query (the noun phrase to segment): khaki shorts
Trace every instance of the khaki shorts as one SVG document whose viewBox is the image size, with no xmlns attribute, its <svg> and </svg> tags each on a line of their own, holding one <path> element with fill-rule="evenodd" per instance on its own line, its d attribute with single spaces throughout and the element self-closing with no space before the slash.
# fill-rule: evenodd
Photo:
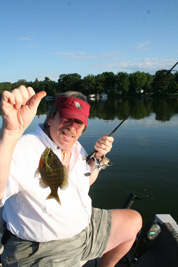
<svg viewBox="0 0 178 267">
<path fill-rule="evenodd" d="M 25 267 L 68 267 L 80 267 L 80 261 L 94 259 L 102 256 L 106 248 L 108 241 L 110 233 L 111 225 L 111 211 L 101 209 L 93 208 L 92 213 L 91 221 L 88 227 L 86 228 L 80 233 L 72 238 L 68 239 L 47 242 L 39 243 L 21 239 L 12 235 L 10 237 L 5 245 L 3 254 L 2 255 L 2 262 L 3 266 L 16 267 L 16 266 Z"/>
</svg>

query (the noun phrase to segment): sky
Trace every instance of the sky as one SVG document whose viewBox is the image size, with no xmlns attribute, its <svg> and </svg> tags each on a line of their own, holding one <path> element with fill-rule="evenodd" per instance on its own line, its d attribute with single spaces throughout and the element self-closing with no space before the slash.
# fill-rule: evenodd
<svg viewBox="0 0 178 267">
<path fill-rule="evenodd" d="M 33 81 L 36 79 L 43 81 L 46 76 L 51 80 L 57 81 L 61 74 L 79 73 L 82 78 L 88 75 L 96 75 L 105 72 L 112 72 L 116 74 L 120 72 L 132 73 L 137 71 L 146 72 L 152 74 L 161 69 L 170 69 L 178 60 L 178 0 L 136 0 L 0 0 L 0 82 L 15 82 L 22 79 L 29 81 Z M 177 65 L 175 70 L 178 70 Z"/>
</svg>

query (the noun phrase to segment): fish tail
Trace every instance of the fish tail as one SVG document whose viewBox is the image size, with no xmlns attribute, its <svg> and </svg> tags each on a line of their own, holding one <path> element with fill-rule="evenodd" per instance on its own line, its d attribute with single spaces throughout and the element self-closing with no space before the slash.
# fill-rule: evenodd
<svg viewBox="0 0 178 267">
<path fill-rule="evenodd" d="M 61 206 L 61 202 L 59 197 L 56 193 L 55 195 L 51 193 L 47 196 L 47 198 L 45 199 L 49 200 L 47 199 L 52 199 L 52 198 L 56 199 L 56 200 Z"/>
</svg>

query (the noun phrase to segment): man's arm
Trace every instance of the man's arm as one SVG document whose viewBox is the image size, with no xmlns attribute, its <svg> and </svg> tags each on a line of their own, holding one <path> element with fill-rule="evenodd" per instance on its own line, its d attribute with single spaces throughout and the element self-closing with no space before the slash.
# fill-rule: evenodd
<svg viewBox="0 0 178 267">
<path fill-rule="evenodd" d="M 1 154 L 0 163 L 0 199 L 2 199 L 4 195 L 5 189 L 9 176 L 11 161 L 14 149 L 18 141 L 24 132 L 30 124 L 36 114 L 38 106 L 42 98 L 47 94 L 43 91 L 35 94 L 34 89 L 30 87 L 21 86 L 17 89 L 14 89 L 12 92 L 6 91 L 3 92 L 1 100 L 1 104 L 3 123 L 2 127 L 0 131 L 0 156 Z"/>
<path fill-rule="evenodd" d="M 114 138 L 110 136 L 103 136 L 103 137 L 99 139 L 96 143 L 94 147 L 96 152 L 95 155 L 96 159 L 100 160 L 102 156 L 104 156 L 109 152 L 111 151 L 113 140 L 114 142 Z M 96 180 L 98 176 L 99 172 L 98 170 L 94 168 L 95 166 L 95 161 L 94 163 L 93 159 L 89 159 L 91 160 L 87 163 L 91 166 L 92 170 L 92 172 L 90 176 L 90 185 L 92 185 Z"/>
</svg>

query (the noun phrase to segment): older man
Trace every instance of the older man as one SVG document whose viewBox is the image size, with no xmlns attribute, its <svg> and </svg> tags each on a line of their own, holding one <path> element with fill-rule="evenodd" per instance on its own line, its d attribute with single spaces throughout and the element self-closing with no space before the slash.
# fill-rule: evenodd
<svg viewBox="0 0 178 267">
<path fill-rule="evenodd" d="M 40 101 L 45 96 L 45 92 L 35 93 L 31 87 L 21 86 L 11 92 L 4 91 L 1 100 L 3 124 L 0 134 L 0 153 L 1 157 L 0 164 L 0 193 L 1 205 L 4 205 L 4 218 L 7 228 L 4 235 L 4 251 L 2 257 L 3 266 L 65 266 L 79 266 L 79 261 L 102 257 L 101 266 L 113 266 L 126 254 L 131 247 L 141 226 L 141 216 L 135 210 L 107 210 L 92 208 L 91 200 L 88 194 L 90 185 L 97 179 L 103 157 L 112 149 L 113 137 L 104 136 L 97 141 L 94 147 L 96 151 L 94 159 L 87 162 L 83 159 L 87 154 L 78 141 L 83 132 L 87 127 L 90 106 L 83 95 L 77 92 L 68 92 L 59 96 L 54 107 L 50 111 L 44 124 L 37 126 L 35 132 L 23 135 L 35 116 Z M 50 192 L 50 187 L 42 188 L 35 174 L 38 167 L 40 157 L 46 147 L 50 147 L 69 171 L 68 186 L 65 190 L 58 189 L 61 205 L 54 198 L 46 199 Z"/>
</svg>

